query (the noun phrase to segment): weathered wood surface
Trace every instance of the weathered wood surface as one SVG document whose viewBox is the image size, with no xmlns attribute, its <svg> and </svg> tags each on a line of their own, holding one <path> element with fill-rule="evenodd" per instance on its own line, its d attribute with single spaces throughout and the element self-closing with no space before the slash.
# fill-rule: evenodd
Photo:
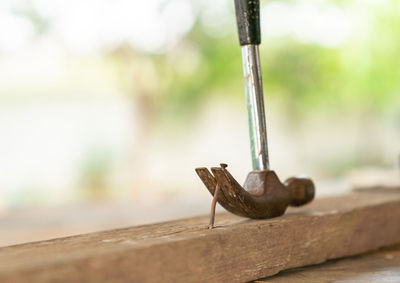
<svg viewBox="0 0 400 283">
<path fill-rule="evenodd" d="M 99 282 L 103 281 L 158 282 L 218 282 L 242 282 L 266 277 L 290 268 L 321 263 L 329 259 L 359 254 L 393 244 L 400 243 L 400 192 L 359 192 L 348 195 L 317 200 L 310 205 L 300 209 L 293 209 L 287 214 L 281 217 L 268 220 L 250 220 L 227 214 L 217 215 L 217 229 L 207 231 L 208 216 L 71 237 L 0 248 L 0 282 Z"/>
<path fill-rule="evenodd" d="M 56 238 L 73 236 L 95 232 L 155 223 L 179 219 L 183 216 L 188 218 L 198 216 L 207 212 L 210 204 L 210 195 L 205 192 L 203 187 L 196 188 L 203 193 L 188 194 L 187 196 L 176 196 L 167 200 L 162 198 L 153 202 L 147 202 L 139 199 L 120 201 L 111 200 L 95 202 L 83 202 L 55 207 L 37 207 L 29 209 L 12 209 L 4 211 L 0 209 L 0 247 L 4 247 L 28 242 L 48 240 Z"/>
<path fill-rule="evenodd" d="M 322 264 L 285 271 L 275 276 L 256 281 L 254 282 L 285 283 L 310 283 L 308 282 L 319 283 L 335 282 L 346 283 L 362 283 L 367 282 L 371 283 L 394 282 L 400 282 L 400 245 L 382 249 L 376 252 L 344 259 L 332 260 Z"/>
</svg>

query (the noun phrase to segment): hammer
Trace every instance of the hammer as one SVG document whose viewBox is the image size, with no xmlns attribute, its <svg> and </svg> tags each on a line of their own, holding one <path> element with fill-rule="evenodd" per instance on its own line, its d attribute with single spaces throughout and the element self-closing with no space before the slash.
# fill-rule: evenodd
<svg viewBox="0 0 400 283">
<path fill-rule="evenodd" d="M 230 212 L 240 216 L 256 219 L 263 219 L 276 217 L 284 214 L 288 206 L 299 206 L 310 202 L 315 196 L 315 186 L 311 179 L 303 177 L 292 177 L 282 183 L 275 172 L 270 169 L 268 153 L 267 135 L 262 83 L 259 48 L 261 42 L 260 21 L 260 5 L 259 0 L 235 0 L 235 6 L 239 40 L 241 46 L 246 98 L 249 122 L 250 144 L 253 170 L 248 174 L 243 187 L 236 181 L 226 168 L 227 164 L 220 164 L 220 167 L 212 167 L 210 172 L 206 167 L 196 168 L 196 172 L 206 187 L 213 196 L 213 201 L 211 206 L 210 229 L 214 228 L 215 208 L 217 202 Z"/>
</svg>

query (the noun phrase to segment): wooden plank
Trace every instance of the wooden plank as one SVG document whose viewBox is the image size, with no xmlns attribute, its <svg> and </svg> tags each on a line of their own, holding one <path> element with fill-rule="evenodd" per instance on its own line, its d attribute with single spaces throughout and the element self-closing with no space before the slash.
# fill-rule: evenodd
<svg viewBox="0 0 400 283">
<path fill-rule="evenodd" d="M 339 282 L 343 283 L 366 282 L 372 283 L 391 282 L 400 282 L 400 245 L 382 249 L 376 252 L 344 259 L 332 260 L 322 264 L 313 266 L 298 268 L 282 272 L 275 276 L 256 281 L 256 282 L 283 283 L 307 283 L 311 282 L 316 283 Z"/>
<path fill-rule="evenodd" d="M 63 237 L 73 236 L 101 231 L 161 222 L 175 220 L 184 217 L 194 217 L 207 212 L 210 204 L 210 195 L 205 193 L 204 188 L 199 186 L 205 196 L 198 196 L 193 200 L 193 195 L 177 197 L 169 200 L 163 199 L 153 203 L 151 202 L 147 204 L 142 201 L 136 200 L 130 200 L 114 202 L 110 201 L 104 201 L 93 203 L 86 203 L 84 202 L 72 205 L 59 206 L 25 209 L 12 209 L 4 211 L 0 210 L 0 247 L 13 245 L 36 241 L 40 241 Z"/>
<path fill-rule="evenodd" d="M 90 282 L 112 281 L 155 282 L 193 281 L 216 282 L 240 282 L 253 280 L 269 276 L 290 268 L 321 263 L 326 260 L 363 253 L 400 242 L 400 192 L 377 192 L 355 192 L 346 196 L 318 199 L 310 205 L 300 209 L 294 209 L 284 216 L 268 220 L 252 220 L 241 218 L 228 214 L 217 215 L 217 229 L 207 231 L 208 216 L 200 217 L 151 225 L 116 230 L 1 248 L 0 253 L 0 282 L 75 282 L 79 281 Z"/>
</svg>

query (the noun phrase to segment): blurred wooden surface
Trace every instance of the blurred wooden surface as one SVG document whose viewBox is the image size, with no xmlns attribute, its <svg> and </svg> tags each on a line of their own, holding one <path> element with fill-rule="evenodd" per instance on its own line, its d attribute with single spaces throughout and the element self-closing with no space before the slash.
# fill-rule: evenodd
<svg viewBox="0 0 400 283">
<path fill-rule="evenodd" d="M 35 241 L 40 241 L 107 230 L 181 219 L 185 217 L 194 217 L 208 212 L 211 200 L 208 191 L 204 198 L 197 197 L 195 200 L 192 196 L 184 198 L 174 198 L 161 201 L 137 201 L 115 202 L 107 201 L 103 202 L 81 203 L 66 206 L 22 209 L 17 209 L 6 212 L 0 213 L 0 247 Z"/>
<path fill-rule="evenodd" d="M 65 237 L 125 227 L 129 227 L 198 216 L 209 212 L 211 198 L 209 193 L 199 179 L 199 193 L 175 194 L 162 197 L 157 196 L 149 199 L 135 199 L 129 198 L 124 201 L 110 200 L 83 202 L 48 207 L 42 206 L 20 209 L 0 210 L 0 247 L 36 241 L 48 240 L 61 237 Z M 319 184 L 316 197 L 322 197 L 342 195 L 351 192 L 346 182 L 335 181 Z M 225 210 L 217 204 L 217 213 Z"/>
<path fill-rule="evenodd" d="M 256 281 L 254 282 L 287 283 L 307 283 L 311 282 L 316 283 L 339 282 L 344 283 L 362 283 L 367 282 L 371 283 L 394 282 L 400 282 L 400 245 L 382 249 L 376 252 L 358 256 L 342 259 L 334 260 L 318 265 L 300 268 L 296 268 L 291 270 L 285 271 L 275 276 Z"/>
<path fill-rule="evenodd" d="M 281 271 L 292 268 L 321 263 L 327 260 L 364 253 L 381 247 L 400 243 L 400 193 L 372 191 L 353 193 L 345 196 L 320 199 L 301 209 L 293 209 L 284 216 L 268 220 L 252 220 L 240 218 L 229 214 L 219 214 L 216 219 L 217 229 L 207 231 L 208 216 L 96 233 L 8 247 L 0 249 L 0 282 L 69 282 L 134 281 L 138 282 L 211 281 L 240 282 L 253 280 L 276 274 Z"/>
</svg>

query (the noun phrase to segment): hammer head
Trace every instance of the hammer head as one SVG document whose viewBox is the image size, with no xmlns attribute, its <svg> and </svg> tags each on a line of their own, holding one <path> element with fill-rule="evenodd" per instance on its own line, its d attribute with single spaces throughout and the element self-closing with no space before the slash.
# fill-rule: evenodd
<svg viewBox="0 0 400 283">
<path fill-rule="evenodd" d="M 196 172 L 206 186 L 210 193 L 214 196 L 217 186 L 219 186 L 220 191 L 217 197 L 218 203 L 231 213 L 241 216 L 257 219 L 263 219 L 276 217 L 282 215 L 288 206 L 297 206 L 305 204 L 311 201 L 314 196 L 314 184 L 310 179 L 304 178 L 290 178 L 284 183 L 281 182 L 275 172 L 271 170 L 261 170 L 253 171 L 249 173 L 243 187 L 236 181 L 223 164 L 221 167 L 211 167 L 212 175 L 207 168 L 197 168 Z"/>
</svg>

